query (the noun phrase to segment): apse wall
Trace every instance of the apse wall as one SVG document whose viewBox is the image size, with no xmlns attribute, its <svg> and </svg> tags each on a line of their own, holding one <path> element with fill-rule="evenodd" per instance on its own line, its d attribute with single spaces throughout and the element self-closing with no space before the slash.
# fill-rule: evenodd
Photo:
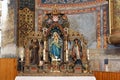
<svg viewBox="0 0 120 80">
<path fill-rule="evenodd" d="M 119 68 L 120 64 L 120 49 L 105 49 L 107 50 L 103 49 L 90 49 L 89 52 L 89 57 L 90 67 L 92 71 L 103 71 L 116 72 L 120 72 L 120 66 Z M 107 64 L 107 68 L 106 66 Z"/>
<path fill-rule="evenodd" d="M 2 38 L 1 45 L 2 45 L 1 48 L 1 52 L 0 56 L 5 57 L 5 56 L 10 57 L 15 57 L 16 55 L 16 48 L 17 50 L 16 44 L 16 40 L 17 36 L 16 31 L 17 33 L 16 29 L 17 25 L 17 5 L 16 1 L 12 0 L 8 1 L 9 0 L 5 0 L 3 1 L 2 2 L 2 33 L 1 40 Z"/>
<path fill-rule="evenodd" d="M 70 28 L 78 32 L 79 32 L 84 35 L 85 38 L 88 42 L 88 48 L 92 49 L 96 49 L 97 45 L 96 33 L 96 29 L 97 19 L 96 12 L 92 12 L 88 13 L 82 13 L 78 14 L 68 15 L 68 19 L 70 24 Z"/>
</svg>

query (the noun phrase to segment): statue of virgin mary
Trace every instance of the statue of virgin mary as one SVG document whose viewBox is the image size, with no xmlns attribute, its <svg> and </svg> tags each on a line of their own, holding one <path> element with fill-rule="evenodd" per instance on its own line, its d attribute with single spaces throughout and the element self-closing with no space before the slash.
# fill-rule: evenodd
<svg viewBox="0 0 120 80">
<path fill-rule="evenodd" d="M 54 32 L 52 38 L 53 38 L 53 42 L 52 40 L 50 47 L 50 51 L 52 55 L 52 57 L 56 58 L 54 59 L 59 59 L 60 58 L 61 50 L 61 44 L 60 37 L 57 32 Z"/>
</svg>

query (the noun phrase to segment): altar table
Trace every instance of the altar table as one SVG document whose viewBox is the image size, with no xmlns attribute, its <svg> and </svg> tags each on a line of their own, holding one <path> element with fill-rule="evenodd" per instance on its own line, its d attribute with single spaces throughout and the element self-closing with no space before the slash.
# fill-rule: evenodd
<svg viewBox="0 0 120 80">
<path fill-rule="evenodd" d="M 93 76 L 18 76 L 14 79 L 17 80 L 95 80 L 97 79 Z"/>
</svg>

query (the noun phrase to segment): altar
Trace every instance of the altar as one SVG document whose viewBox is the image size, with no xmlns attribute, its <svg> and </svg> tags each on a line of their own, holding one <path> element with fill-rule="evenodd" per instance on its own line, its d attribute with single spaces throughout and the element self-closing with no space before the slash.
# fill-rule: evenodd
<svg viewBox="0 0 120 80">
<path fill-rule="evenodd" d="M 47 79 L 52 80 L 95 80 L 97 79 L 93 76 L 18 76 L 14 79 L 17 80 L 49 80 Z"/>
<path fill-rule="evenodd" d="M 24 76 L 26 73 L 30 74 L 26 76 L 36 76 L 36 74 L 39 74 L 41 76 L 42 72 L 44 77 L 45 76 L 48 76 L 48 74 L 52 75 L 52 73 L 58 74 L 58 76 L 63 76 L 72 75 L 76 76 L 78 74 L 88 74 L 90 73 L 90 69 L 87 51 L 87 41 L 82 33 L 75 31 L 70 28 L 69 27 L 69 21 L 66 14 L 62 13 L 55 7 L 50 13 L 46 13 L 44 16 L 42 24 L 42 30 L 37 32 L 36 31 L 30 32 L 28 36 L 24 39 L 24 50 L 19 49 L 20 60 L 18 61 L 20 64 L 20 72 L 23 72 Z M 44 74 L 45 72 L 47 74 L 45 75 Z M 67 73 L 69 74 L 64 74 Z M 35 74 L 32 74 L 33 73 Z"/>
</svg>

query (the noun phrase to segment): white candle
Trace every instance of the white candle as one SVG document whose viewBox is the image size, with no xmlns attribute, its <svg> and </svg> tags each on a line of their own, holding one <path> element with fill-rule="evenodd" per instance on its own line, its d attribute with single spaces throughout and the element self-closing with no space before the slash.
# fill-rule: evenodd
<svg viewBox="0 0 120 80">
<path fill-rule="evenodd" d="M 43 49 L 43 60 L 45 60 L 45 49 Z"/>
<path fill-rule="evenodd" d="M 44 41 L 44 45 L 43 54 L 43 60 L 45 60 L 46 50 L 45 52 L 46 48 L 46 41 Z"/>
<path fill-rule="evenodd" d="M 44 41 L 44 49 L 46 49 L 46 41 Z"/>
<path fill-rule="evenodd" d="M 23 57 L 22 56 L 21 61 L 23 61 Z"/>
<path fill-rule="evenodd" d="M 67 39 L 65 45 L 66 43 L 66 61 L 68 61 L 68 48 Z"/>
<path fill-rule="evenodd" d="M 20 53 L 20 58 L 22 62 L 24 57 L 23 53 Z"/>
<path fill-rule="evenodd" d="M 87 55 L 89 61 L 89 49 L 87 49 Z"/>
<path fill-rule="evenodd" d="M 68 50 L 66 48 L 66 61 L 68 61 Z"/>
<path fill-rule="evenodd" d="M 22 62 L 24 58 L 24 48 L 22 47 L 19 48 L 19 53 L 21 60 Z"/>
<path fill-rule="evenodd" d="M 105 71 L 109 71 L 108 66 L 108 64 L 105 64 Z"/>
<path fill-rule="evenodd" d="M 39 61 L 39 66 L 42 66 L 43 65 L 43 61 Z"/>
</svg>

